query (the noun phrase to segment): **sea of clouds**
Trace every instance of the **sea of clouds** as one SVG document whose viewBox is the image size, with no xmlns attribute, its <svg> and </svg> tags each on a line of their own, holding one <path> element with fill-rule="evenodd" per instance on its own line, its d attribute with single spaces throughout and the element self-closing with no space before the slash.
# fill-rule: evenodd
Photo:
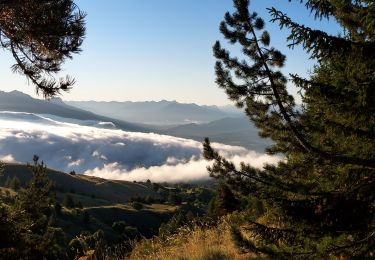
<svg viewBox="0 0 375 260">
<path fill-rule="evenodd" d="M 152 133 L 145 133 L 129 132 L 117 129 L 111 122 L 82 121 L 65 119 L 46 115 L 39 115 L 27 113 L 11 112 L 0 112 L 0 160 L 4 162 L 14 162 L 23 163 L 30 162 L 35 153 L 51 168 L 67 172 L 74 171 L 78 173 L 110 179 L 137 181 L 143 181 L 149 179 L 154 182 L 190 182 L 201 181 L 209 179 L 206 168 L 209 163 L 202 158 L 202 144 L 197 141 Z M 251 151 L 242 147 L 213 143 L 212 146 L 225 156 L 238 164 L 242 161 L 260 168 L 266 163 L 276 164 L 281 158 Z"/>
</svg>

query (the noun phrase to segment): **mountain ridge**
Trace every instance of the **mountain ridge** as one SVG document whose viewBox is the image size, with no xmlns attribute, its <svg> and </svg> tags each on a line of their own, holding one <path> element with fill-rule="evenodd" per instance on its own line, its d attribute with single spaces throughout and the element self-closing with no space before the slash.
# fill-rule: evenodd
<svg viewBox="0 0 375 260">
<path fill-rule="evenodd" d="M 240 146 L 260 152 L 264 152 L 265 147 L 272 143 L 267 139 L 262 139 L 258 136 L 258 132 L 248 118 L 238 111 L 231 107 L 223 107 L 222 109 L 233 110 L 230 112 L 224 112 L 215 106 L 210 106 L 202 107 L 196 104 L 181 104 L 175 101 L 156 101 L 136 102 L 128 101 L 124 102 L 112 101 L 86 101 L 86 104 L 111 104 L 105 108 L 107 112 L 101 115 L 91 107 L 85 107 L 86 109 L 74 106 L 58 97 L 49 100 L 37 99 L 18 91 L 6 92 L 0 91 L 0 111 L 5 111 L 22 112 L 40 114 L 47 114 L 59 117 L 88 121 L 109 122 L 113 123 L 115 127 L 126 131 L 150 133 L 150 132 L 195 140 L 201 142 L 205 137 L 209 137 L 212 141 L 231 145 Z M 124 117 L 130 120 L 124 120 L 112 117 L 115 113 L 133 117 Z M 139 119 L 135 123 L 132 118 Z M 150 118 L 152 122 L 147 122 Z M 112 104 L 116 104 L 115 108 Z"/>
<path fill-rule="evenodd" d="M 139 125 L 128 122 L 122 120 L 114 119 L 109 117 L 98 115 L 89 111 L 74 107 L 64 103 L 61 99 L 57 98 L 49 100 L 37 99 L 30 96 L 19 91 L 14 91 L 8 92 L 0 91 L 0 111 L 4 111 L 23 112 L 39 114 L 48 114 L 61 117 L 82 120 L 92 120 L 108 122 L 109 121 L 114 123 L 118 128 L 129 131 L 149 132 L 153 130 L 151 130 Z"/>
<path fill-rule="evenodd" d="M 227 117 L 233 117 L 242 115 L 240 111 L 233 110 L 231 111 L 225 108 L 222 109 L 217 106 L 198 105 L 194 103 L 181 103 L 174 101 L 169 101 L 163 100 L 161 101 L 146 101 L 138 102 L 126 101 L 122 102 L 116 101 L 64 101 L 69 105 L 82 109 L 89 110 L 101 115 L 113 117 L 117 119 L 138 123 L 157 125 L 182 124 L 192 122 L 201 123 L 205 123 Z"/>
</svg>

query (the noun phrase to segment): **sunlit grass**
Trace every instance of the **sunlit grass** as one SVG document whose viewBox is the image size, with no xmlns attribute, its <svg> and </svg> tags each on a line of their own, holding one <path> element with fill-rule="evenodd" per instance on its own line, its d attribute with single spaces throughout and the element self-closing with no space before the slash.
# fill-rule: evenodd
<svg viewBox="0 0 375 260">
<path fill-rule="evenodd" d="M 187 227 L 181 228 L 177 234 L 169 237 L 165 240 L 158 238 L 143 240 L 135 244 L 130 259 L 138 260 L 145 259 L 161 259 L 172 260 L 176 259 L 197 260 L 201 260 L 244 259 L 252 259 L 252 255 L 248 254 L 241 254 L 232 241 L 229 226 L 224 220 L 217 227 L 206 227 L 196 226 L 192 228 Z"/>
</svg>

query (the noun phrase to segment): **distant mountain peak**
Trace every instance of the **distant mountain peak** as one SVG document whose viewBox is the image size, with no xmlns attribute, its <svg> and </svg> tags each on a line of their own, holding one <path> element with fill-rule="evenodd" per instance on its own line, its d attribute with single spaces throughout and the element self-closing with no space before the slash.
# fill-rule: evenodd
<svg viewBox="0 0 375 260">
<path fill-rule="evenodd" d="M 6 94 L 19 97 L 32 98 L 31 96 L 22 92 L 17 90 L 14 90 L 9 92 L 4 92 L 2 93 Z"/>
<path fill-rule="evenodd" d="M 144 132 L 149 130 L 136 124 L 129 123 L 121 120 L 117 120 L 112 118 L 95 114 L 90 110 L 89 111 L 68 105 L 60 97 L 56 97 L 49 100 L 41 99 L 37 99 L 19 91 L 15 90 L 16 91 L 6 92 L 0 91 L 0 111 L 25 112 L 35 114 L 47 114 L 64 118 L 68 118 L 72 119 L 105 122 L 113 122 L 121 129 L 129 131 L 137 131 Z"/>
</svg>

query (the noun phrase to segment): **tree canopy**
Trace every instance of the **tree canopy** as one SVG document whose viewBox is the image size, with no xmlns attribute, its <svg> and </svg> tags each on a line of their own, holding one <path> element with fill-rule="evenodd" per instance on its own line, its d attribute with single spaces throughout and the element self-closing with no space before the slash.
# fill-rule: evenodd
<svg viewBox="0 0 375 260">
<path fill-rule="evenodd" d="M 68 58 L 72 58 L 72 55 L 81 51 L 80 47 L 83 41 L 85 33 L 85 15 L 72 0 L 0 0 L 0 43 L 2 48 L 10 51 L 16 62 L 12 67 L 12 71 L 25 75 L 30 82 L 36 86 L 37 93 L 41 92 L 46 97 L 50 97 L 63 91 L 69 90 L 76 81 L 69 76 L 56 80 L 54 76 L 61 70 L 62 63 Z"/>
<path fill-rule="evenodd" d="M 275 144 L 266 150 L 271 154 L 284 154 L 285 160 L 276 165 L 266 165 L 262 171 L 244 163 L 239 168 L 212 149 L 207 139 L 204 144 L 204 156 L 215 163 L 208 169 L 211 175 L 228 183 L 238 197 L 250 202 L 242 215 L 249 238 L 241 232 L 239 226 L 233 225 L 233 232 L 236 242 L 245 250 L 284 258 L 291 257 L 311 258 L 331 256 L 353 256 L 374 257 L 375 239 L 374 209 L 375 187 L 375 72 L 375 22 L 375 4 L 371 1 L 301 1 L 307 9 L 315 14 L 316 19 L 334 19 L 341 25 L 345 34 L 340 36 L 330 35 L 320 30 L 315 30 L 295 22 L 282 12 L 273 8 L 268 9 L 272 22 L 279 24 L 280 28 L 289 30 L 288 45 L 290 49 L 299 44 L 317 63 L 310 78 L 303 78 L 295 74 L 284 75 L 280 69 L 284 66 L 287 57 L 271 45 L 271 36 L 265 29 L 265 21 L 254 12 L 249 12 L 249 0 L 234 0 L 235 12 L 225 14 L 220 30 L 229 43 L 242 47 L 243 57 L 234 57 L 217 41 L 213 48 L 217 60 L 216 67 L 217 83 L 239 107 L 244 107 L 249 118 L 258 127 L 260 136 L 271 138 Z M 292 95 L 287 90 L 287 84 L 292 84 L 301 91 L 302 105 L 297 106 Z"/>
</svg>

